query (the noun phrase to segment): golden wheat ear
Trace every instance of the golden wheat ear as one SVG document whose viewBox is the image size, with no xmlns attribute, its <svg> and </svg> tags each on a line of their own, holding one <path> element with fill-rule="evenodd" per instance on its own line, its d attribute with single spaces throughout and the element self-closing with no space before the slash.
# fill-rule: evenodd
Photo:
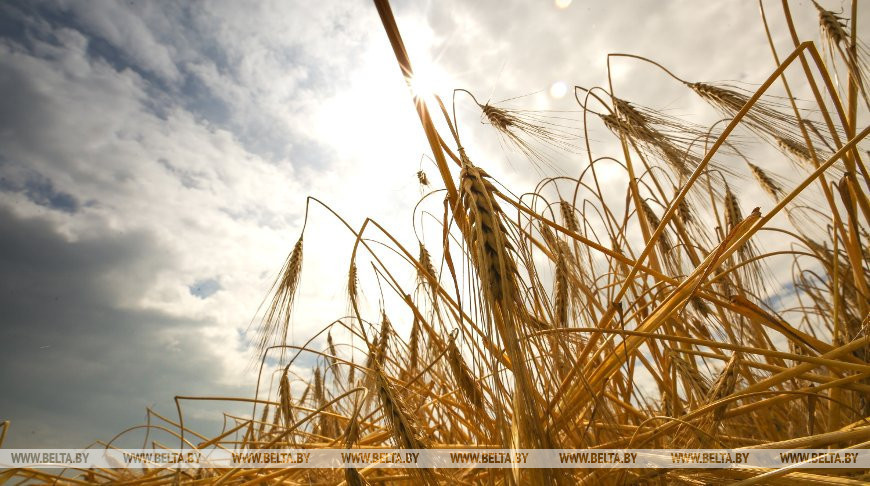
<svg viewBox="0 0 870 486">
<path fill-rule="evenodd" d="M 775 136 L 774 139 L 776 145 L 780 150 L 784 154 L 791 160 L 800 166 L 807 170 L 812 171 L 816 168 L 813 158 L 810 151 L 806 145 L 797 141 L 779 136 Z M 819 159 L 825 159 L 824 155 L 819 154 Z"/>
<path fill-rule="evenodd" d="M 279 388 L 279 411 L 281 412 L 275 415 L 280 416 L 283 420 L 285 427 L 289 427 L 295 423 L 295 417 L 293 411 L 290 384 L 287 371 L 285 370 L 280 379 Z"/>
<path fill-rule="evenodd" d="M 819 14 L 819 25 L 823 42 L 826 46 L 832 61 L 836 53 L 845 65 L 851 81 L 854 82 L 860 92 L 866 107 L 870 110 L 870 100 L 867 93 L 865 78 L 868 71 L 868 48 L 856 37 L 853 44 L 853 38 L 847 24 L 848 19 L 840 14 L 824 9 L 814 0 L 812 1 Z"/>
<path fill-rule="evenodd" d="M 465 398 L 472 407 L 478 411 L 482 411 L 484 406 L 483 395 L 477 380 L 475 380 L 470 370 L 466 364 L 458 348 L 455 343 L 455 339 L 450 339 L 448 345 L 448 349 L 447 358 L 450 368 L 457 383 Z"/>
<path fill-rule="evenodd" d="M 254 340 L 257 356 L 263 356 L 267 349 L 271 346 L 287 344 L 287 338 L 294 301 L 298 288 L 302 268 L 303 252 L 303 237 L 300 236 L 286 260 L 278 277 L 270 290 L 272 297 L 269 305 L 258 327 Z M 286 352 L 286 348 L 281 348 L 279 361 L 283 362 Z"/>
<path fill-rule="evenodd" d="M 358 417 L 358 408 L 354 408 L 354 413 L 349 419 L 344 432 L 344 448 L 351 449 L 359 441 L 360 431 Z M 365 486 L 370 484 L 355 467 L 345 466 L 345 480 L 349 486 Z"/>
<path fill-rule="evenodd" d="M 749 128 L 764 139 L 768 139 L 774 142 L 780 139 L 788 140 L 792 143 L 799 144 L 798 140 L 803 140 L 803 135 L 800 129 L 800 121 L 795 116 L 784 111 L 786 107 L 780 100 L 766 96 L 752 104 L 741 121 Z M 692 91 L 727 117 L 735 117 L 750 101 L 753 92 L 732 84 L 724 83 L 696 82 L 686 84 Z"/>
<path fill-rule="evenodd" d="M 434 301 L 437 289 L 438 276 L 432 261 L 431 255 L 422 242 L 419 242 L 419 251 L 417 271 L 417 278 L 419 284 L 430 288 L 432 297 Z"/>
<path fill-rule="evenodd" d="M 484 119 L 492 126 L 506 143 L 526 157 L 527 160 L 541 169 L 556 170 L 555 159 L 562 158 L 566 155 L 579 153 L 580 130 L 575 119 L 568 114 L 559 112 L 551 112 L 511 108 L 488 102 L 481 104 L 468 90 L 460 89 L 455 91 L 468 94 L 481 111 Z"/>
<path fill-rule="evenodd" d="M 645 156 L 649 165 L 655 165 L 662 161 L 672 172 L 677 180 L 687 180 L 702 161 L 703 146 L 697 142 L 708 138 L 715 138 L 716 134 L 707 129 L 616 97 L 611 97 L 613 112 L 599 115 L 605 126 L 618 137 L 624 137 L 640 153 Z M 716 170 L 726 173 L 731 173 L 727 168 L 711 161 L 708 167 L 712 170 Z"/>
<path fill-rule="evenodd" d="M 754 177 L 764 191 L 772 197 L 774 201 L 778 201 L 785 193 L 780 183 L 770 174 L 758 166 L 747 161 L 747 164 Z"/>
<path fill-rule="evenodd" d="M 355 262 L 351 264 L 348 274 L 347 281 L 347 291 L 349 300 L 352 306 L 357 301 L 359 292 L 358 291 L 358 286 L 359 282 L 356 263 Z"/>
<path fill-rule="evenodd" d="M 382 411 L 392 436 L 399 448 L 419 450 L 428 448 L 428 440 L 415 419 L 413 414 L 382 370 L 379 363 L 374 363 L 374 385 L 382 407 Z M 414 469 L 412 472 L 417 480 L 425 484 L 436 484 L 433 472 L 428 469 Z"/>
</svg>

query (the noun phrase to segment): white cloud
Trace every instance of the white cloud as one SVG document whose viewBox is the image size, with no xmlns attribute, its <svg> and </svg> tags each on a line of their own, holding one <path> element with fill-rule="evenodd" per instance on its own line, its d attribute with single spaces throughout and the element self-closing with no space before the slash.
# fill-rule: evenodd
<svg viewBox="0 0 870 486">
<path fill-rule="evenodd" d="M 142 9 L 130 9 L 129 5 L 108 0 L 98 0 L 89 2 L 64 2 L 60 9 L 69 14 L 79 23 L 99 37 L 127 55 L 134 64 L 166 81 L 177 82 L 181 76 L 174 59 L 175 53 L 172 45 L 162 42 L 158 38 L 162 30 L 168 27 L 165 16 L 172 13 L 147 6 Z"/>
</svg>

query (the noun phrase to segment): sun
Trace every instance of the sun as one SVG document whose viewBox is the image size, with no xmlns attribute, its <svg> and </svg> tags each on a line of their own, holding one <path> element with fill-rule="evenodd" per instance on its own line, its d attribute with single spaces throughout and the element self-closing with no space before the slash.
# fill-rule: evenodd
<svg viewBox="0 0 870 486">
<path fill-rule="evenodd" d="M 438 92 L 434 81 L 431 76 L 429 76 L 422 72 L 415 72 L 412 77 L 408 80 L 409 86 L 414 96 L 423 99 L 429 99 Z"/>
<path fill-rule="evenodd" d="M 413 75 L 408 79 L 408 83 L 413 95 L 418 99 L 429 102 L 434 100 L 435 96 L 444 96 L 448 91 L 452 89 L 451 82 L 448 75 L 441 69 L 431 62 L 427 62 L 423 56 L 419 56 L 420 62 L 415 62 L 413 69 Z"/>
<path fill-rule="evenodd" d="M 404 39 L 405 48 L 411 61 L 413 74 L 407 81 L 412 93 L 416 98 L 427 101 L 433 100 L 436 95 L 443 97 L 453 88 L 453 81 L 440 63 L 441 59 L 441 52 L 433 52 L 432 46 L 441 42 L 436 38 L 429 25 L 422 21 L 412 22 L 412 27 L 405 32 Z"/>
</svg>

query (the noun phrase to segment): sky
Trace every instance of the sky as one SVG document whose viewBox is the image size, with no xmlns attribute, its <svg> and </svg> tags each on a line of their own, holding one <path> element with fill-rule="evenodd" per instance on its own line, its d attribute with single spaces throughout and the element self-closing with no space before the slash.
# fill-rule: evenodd
<svg viewBox="0 0 870 486">
<path fill-rule="evenodd" d="M 368 215 L 376 218 L 405 243 L 415 245 L 412 214 L 421 192 L 415 173 L 422 168 L 439 187 L 412 104 L 373 5 L 364 1 L 260 1 L 158 2 L 10 0 L 0 3 L 0 253 L 0 418 L 12 421 L 5 447 L 82 447 L 143 422 L 147 406 L 174 418 L 173 395 L 253 396 L 256 371 L 251 369 L 248 327 L 303 227 L 307 196 L 315 196 L 357 228 Z M 467 88 L 483 101 L 521 97 L 511 103 L 530 109 L 577 110 L 576 103 L 561 87 L 607 85 L 607 52 L 626 52 L 649 56 L 692 80 L 734 80 L 758 84 L 774 69 L 755 2 L 625 1 L 474 1 L 396 1 L 393 6 L 411 57 L 426 86 L 449 99 L 452 88 Z M 352 237 L 330 213 L 314 205 L 305 232 L 305 264 L 290 338 L 297 344 L 345 313 L 344 290 Z M 613 87 L 621 97 L 679 114 L 714 120 L 716 114 L 659 71 L 637 62 L 618 60 L 612 66 Z M 505 150 L 468 99 L 456 98 L 461 132 L 479 166 L 516 191 L 530 191 L 543 173 Z M 185 406 L 192 424 L 206 428 L 220 426 L 223 407 Z M 816 13 L 808 1 L 792 4 L 801 35 L 816 38 Z M 769 5 L 781 56 L 789 51 L 777 1 Z M 556 161 L 554 172 L 577 173 L 581 157 Z M 596 151 L 614 149 L 601 130 L 589 134 Z M 839 11 L 839 1 L 822 3 Z"/>
</svg>

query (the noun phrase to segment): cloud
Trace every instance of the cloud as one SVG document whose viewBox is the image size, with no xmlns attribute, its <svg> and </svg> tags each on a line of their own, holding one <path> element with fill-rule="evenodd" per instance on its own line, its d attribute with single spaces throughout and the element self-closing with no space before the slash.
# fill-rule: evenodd
<svg viewBox="0 0 870 486">
<path fill-rule="evenodd" d="M 165 34 L 170 26 L 167 20 L 180 11 L 171 5 L 161 9 L 146 5 L 137 6 L 105 0 L 97 0 L 92 2 L 65 1 L 57 4 L 57 14 L 68 17 L 73 25 L 79 26 L 121 54 L 127 56 L 130 60 L 118 60 L 124 64 L 136 66 L 166 82 L 176 82 L 182 77 L 174 59 L 175 54 L 173 45 L 159 40 L 158 36 Z"/>
<path fill-rule="evenodd" d="M 18 186 L 4 179 L 0 179 L 0 190 L 4 191 L 21 193 L 31 201 L 37 205 L 69 213 L 74 213 L 78 211 L 81 204 L 74 196 L 56 189 L 51 180 L 35 176 L 24 181 L 22 185 Z"/>
<path fill-rule="evenodd" d="M 171 395 L 177 393 L 210 395 L 251 393 L 246 384 L 235 386 L 222 385 L 222 360 L 209 345 L 202 331 L 212 324 L 205 319 L 182 319 L 160 312 L 124 307 L 117 302 L 147 291 L 158 271 L 173 262 L 158 258 L 164 252 L 151 236 L 140 232 L 70 241 L 57 231 L 48 219 L 16 217 L 6 209 L 0 209 L 0 230 L 5 235 L 0 244 L 0 308 L 4 309 L 0 329 L 4 373 L 0 378 L 2 418 L 13 420 L 6 447 L 33 447 L 84 446 L 83 441 L 111 438 L 105 434 L 141 423 L 145 408 L 159 403 L 163 413 L 171 411 Z M 218 426 L 217 416 L 210 421 L 195 421 L 198 426 Z"/>
<path fill-rule="evenodd" d="M 0 316 L 0 327 L 18 352 L 1 354 L 0 363 L 21 379 L 4 383 L 3 417 L 14 421 L 8 445 L 77 447 L 141 421 L 146 404 L 168 405 L 175 393 L 251 395 L 245 330 L 300 229 L 308 193 L 349 210 L 351 221 L 375 208 L 387 208 L 404 219 L 406 214 L 394 201 L 416 198 L 412 165 L 389 178 L 370 169 L 369 146 L 338 145 L 337 124 L 314 116 L 325 104 L 337 107 L 332 122 L 350 120 L 358 125 L 339 125 L 362 136 L 359 143 L 374 144 L 386 127 L 364 122 L 367 116 L 346 105 L 364 97 L 358 91 L 343 99 L 359 81 L 354 73 L 369 72 L 363 89 L 378 88 L 378 79 L 390 79 L 396 89 L 388 108 L 401 106 L 411 122 L 414 114 L 395 70 L 378 73 L 354 62 L 354 56 L 382 51 L 389 62 L 384 40 L 375 48 L 362 42 L 378 21 L 374 11 L 357 23 L 351 10 L 337 4 L 313 10 L 280 2 L 266 9 L 241 7 L 236 2 L 216 3 L 207 9 L 189 3 L 155 8 L 145 5 L 112 4 L 104 8 L 78 2 L 5 3 L 0 9 L 18 28 L 0 24 L 0 140 L 0 200 L 5 232 L 18 236 L 4 240 L 3 263 L 17 272 L 3 272 L 4 297 L 13 310 Z M 294 337 L 305 337 L 337 316 L 333 303 L 338 289 L 318 277 L 346 271 L 348 234 L 340 238 L 321 210 L 305 239 L 327 257 L 307 262 L 303 294 L 310 298 L 298 311 Z M 397 134 L 407 141 L 380 150 L 386 162 L 418 159 L 420 134 L 410 122 Z M 383 191 L 359 205 L 376 179 Z M 28 353 L 36 353 L 50 364 L 32 364 Z M 395 179 L 404 192 L 394 192 Z"/>
</svg>

